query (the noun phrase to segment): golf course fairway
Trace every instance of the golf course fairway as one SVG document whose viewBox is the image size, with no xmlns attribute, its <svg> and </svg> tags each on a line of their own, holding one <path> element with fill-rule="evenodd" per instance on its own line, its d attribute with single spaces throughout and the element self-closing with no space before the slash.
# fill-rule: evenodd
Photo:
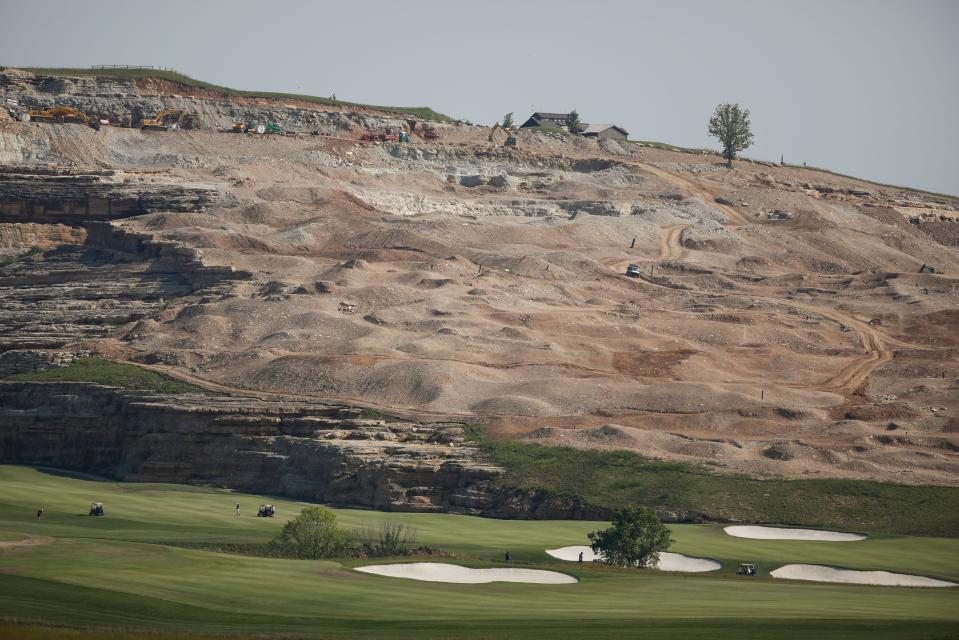
<svg viewBox="0 0 959 640">
<path fill-rule="evenodd" d="M 772 579 L 768 572 L 787 564 L 818 564 L 854 569 L 900 572 L 959 581 L 959 539 L 874 535 L 854 544 L 787 540 L 755 540 L 728 536 L 720 525 L 672 525 L 673 552 L 718 560 L 723 568 L 704 574 L 670 573 L 564 562 L 548 556 L 544 550 L 586 542 L 586 534 L 609 523 L 577 521 L 509 521 L 443 514 L 386 513 L 362 510 L 334 509 L 339 525 L 354 529 L 391 519 L 415 527 L 415 544 L 451 552 L 454 556 L 375 559 L 346 558 L 324 561 L 274 559 L 252 555 L 307 504 L 292 501 L 193 486 L 119 483 L 29 467 L 0 466 L 0 638 L 105 638 L 194 639 L 222 634 L 241 638 L 268 635 L 296 638 L 352 637 L 441 638 L 546 637 L 759 638 L 950 638 L 959 633 L 959 588 L 927 589 L 815 583 Z M 477 568 L 503 567 L 503 552 L 510 551 L 514 568 L 555 570 L 576 577 L 577 583 L 549 585 L 510 583 L 470 584 L 433 583 L 363 574 L 353 569 L 370 564 L 437 561 Z M 759 566 L 757 578 L 735 576 L 735 568 L 744 561 Z M 256 507 L 263 502 L 277 506 L 276 518 L 256 518 Z M 87 516 L 90 502 L 103 502 L 105 517 Z"/>
</svg>

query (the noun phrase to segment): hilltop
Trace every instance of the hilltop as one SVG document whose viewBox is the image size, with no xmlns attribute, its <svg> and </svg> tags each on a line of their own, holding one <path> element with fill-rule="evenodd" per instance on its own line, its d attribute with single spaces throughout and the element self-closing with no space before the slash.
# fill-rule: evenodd
<svg viewBox="0 0 959 640">
<path fill-rule="evenodd" d="M 337 103 L 300 96 L 235 92 L 178 77 L 7 71 L 0 75 L 1 97 L 32 108 L 64 103 L 110 119 L 183 107 L 194 117 L 194 130 L 162 131 L 4 121 L 0 130 L 0 246 L 10 256 L 3 272 L 0 371 L 27 374 L 91 355 L 147 369 L 207 391 L 256 402 L 349 404 L 426 423 L 478 424 L 490 440 L 598 451 L 627 450 L 652 458 L 760 478 L 833 478 L 957 486 L 959 340 L 956 283 L 959 266 L 959 199 L 806 169 L 740 160 L 729 170 L 718 156 L 653 145 L 590 140 L 545 132 L 518 132 L 515 148 L 490 139 L 490 129 L 440 121 L 424 136 L 424 111 Z M 259 136 L 221 132 L 236 120 L 277 121 L 291 135 Z M 452 497 L 422 491 L 404 505 L 486 505 L 467 489 Z M 408 131 L 411 142 L 364 142 L 362 136 L 387 129 Z M 345 429 L 329 431 L 345 452 L 358 446 Z M 402 429 L 365 426 L 361 430 L 371 441 Z M 457 465 L 482 451 L 456 447 Z M 422 489 L 422 477 L 397 479 Z M 624 275 L 629 264 L 638 265 L 638 278 Z"/>
</svg>

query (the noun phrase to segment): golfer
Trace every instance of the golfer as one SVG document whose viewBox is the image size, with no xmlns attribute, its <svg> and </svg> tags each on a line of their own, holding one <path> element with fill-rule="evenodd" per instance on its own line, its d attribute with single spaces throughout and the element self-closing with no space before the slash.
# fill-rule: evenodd
<svg viewBox="0 0 959 640">
<path fill-rule="evenodd" d="M 240 505 L 241 504 L 237 503 L 235 509 L 235 516 L 238 517 L 240 516 Z"/>
</svg>

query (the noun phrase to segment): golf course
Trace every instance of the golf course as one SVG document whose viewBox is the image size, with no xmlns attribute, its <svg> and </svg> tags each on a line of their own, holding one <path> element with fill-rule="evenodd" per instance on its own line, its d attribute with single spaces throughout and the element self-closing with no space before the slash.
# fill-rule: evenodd
<svg viewBox="0 0 959 640">
<path fill-rule="evenodd" d="M 959 633 L 959 588 L 911 588 L 832 584 L 776 579 L 768 574 L 784 564 L 801 563 L 912 574 L 959 582 L 959 539 L 871 534 L 855 542 L 760 540 L 730 536 L 720 525 L 672 525 L 672 552 L 720 561 L 720 570 L 693 574 L 617 568 L 558 560 L 544 550 L 586 543 L 586 533 L 609 526 L 605 522 L 492 520 L 460 515 L 399 513 L 336 509 L 337 524 L 349 528 L 371 527 L 386 520 L 407 524 L 415 530 L 415 545 L 443 551 L 443 555 L 379 559 L 343 558 L 327 561 L 278 559 L 257 554 L 306 503 L 193 486 L 120 483 L 48 469 L 0 465 L 0 638 L 158 638 L 253 637 L 268 633 L 291 637 L 572 637 L 779 638 L 950 638 Z M 513 568 L 556 571 L 578 580 L 567 584 L 528 584 L 509 582 L 478 584 L 433 583 L 357 572 L 355 568 L 399 562 L 444 562 L 472 568 L 502 568 L 504 552 L 511 552 Z M 754 563 L 759 571 L 755 578 L 735 575 L 739 563 Z M 276 518 L 256 518 L 258 504 L 274 504 Z M 106 516 L 87 515 L 91 502 L 103 502 Z"/>
</svg>

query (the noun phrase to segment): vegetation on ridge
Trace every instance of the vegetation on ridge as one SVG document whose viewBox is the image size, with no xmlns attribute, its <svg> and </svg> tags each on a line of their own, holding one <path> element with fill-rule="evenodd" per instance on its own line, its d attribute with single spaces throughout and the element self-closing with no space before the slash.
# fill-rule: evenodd
<svg viewBox="0 0 959 640">
<path fill-rule="evenodd" d="M 716 521 L 744 521 L 903 534 L 959 537 L 959 488 L 943 486 L 916 486 L 847 479 L 761 479 L 739 474 L 725 473 L 707 466 L 650 459 L 629 451 L 588 450 L 490 438 L 478 427 L 470 427 L 471 435 L 491 461 L 505 469 L 504 475 L 497 481 L 502 488 L 538 491 L 557 497 L 577 500 L 588 505 L 612 510 L 626 504 L 647 506 L 661 513 L 685 513 Z"/>
<path fill-rule="evenodd" d="M 200 393 L 210 395 L 216 395 L 195 385 L 164 376 L 148 369 L 127 363 L 120 363 L 97 357 L 87 357 L 77 359 L 65 367 L 53 368 L 38 372 L 13 374 L 5 379 L 12 381 L 37 382 L 81 382 L 99 384 L 133 390 L 143 390 L 166 394 Z"/>
</svg>

